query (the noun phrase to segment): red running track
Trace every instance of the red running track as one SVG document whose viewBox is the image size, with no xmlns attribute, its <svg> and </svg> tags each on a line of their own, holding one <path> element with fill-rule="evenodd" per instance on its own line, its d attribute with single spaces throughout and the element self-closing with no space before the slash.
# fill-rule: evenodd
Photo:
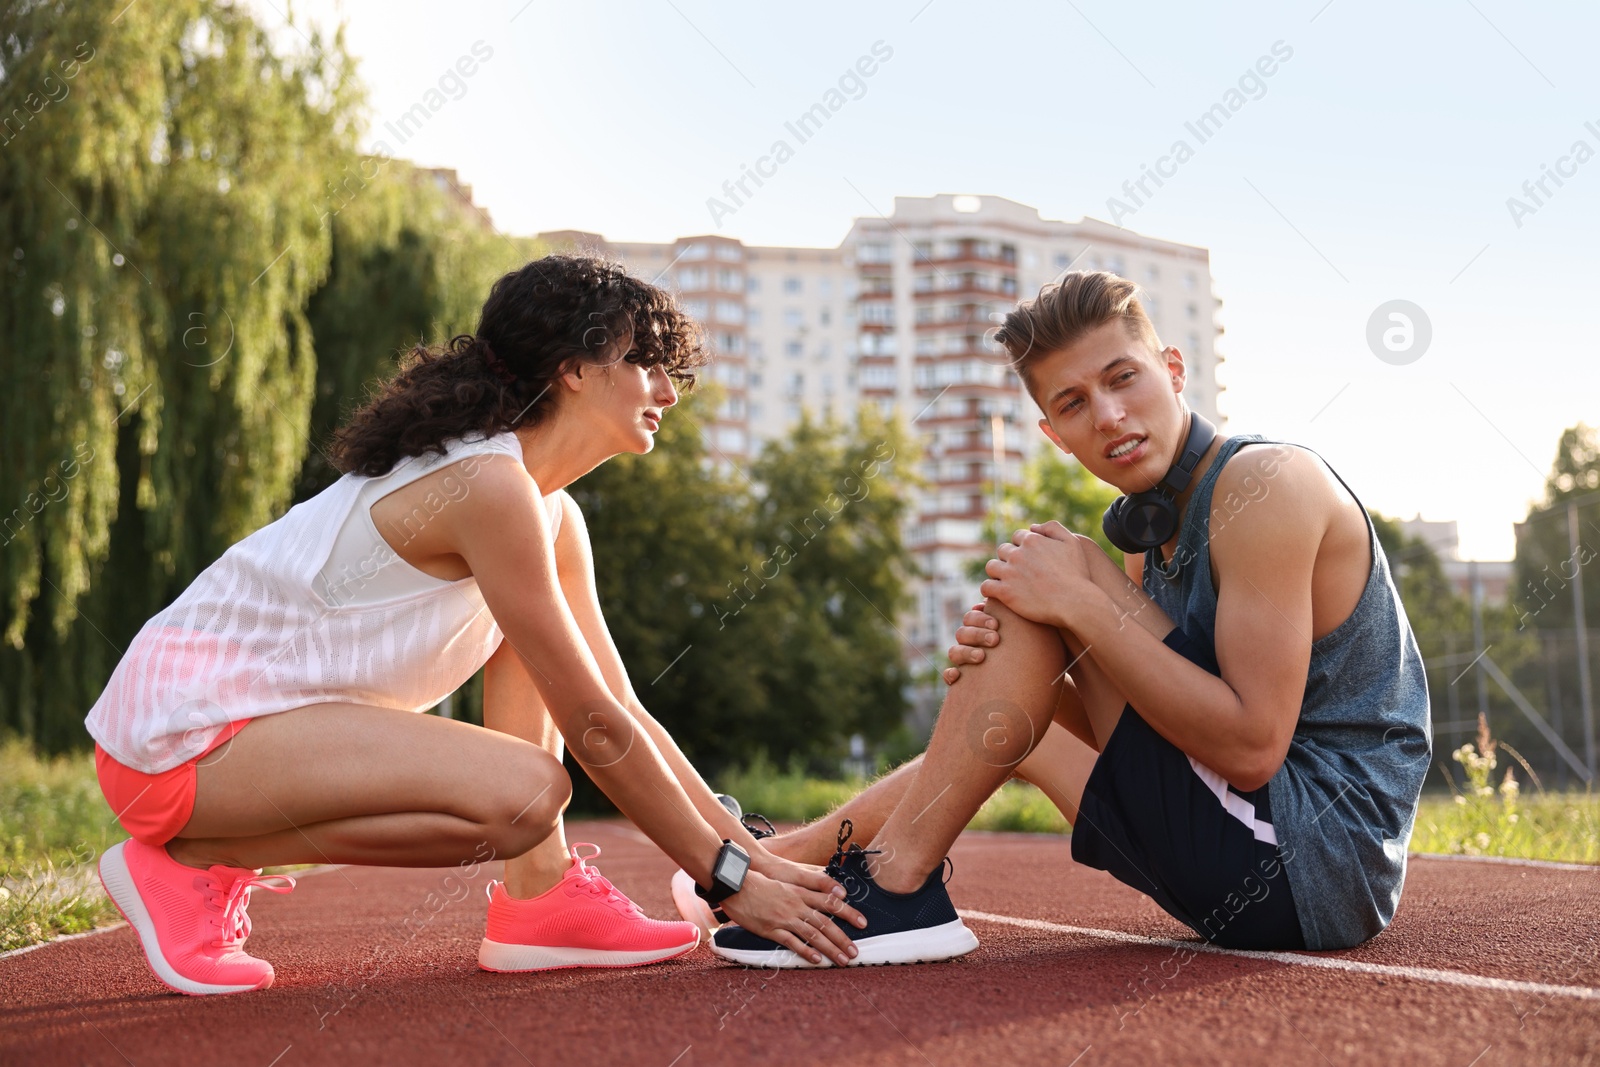
<svg viewBox="0 0 1600 1067">
<path fill-rule="evenodd" d="M 148 973 L 131 930 L 123 926 L 0 960 L 0 1064 L 215 1064 L 287 1067 L 315 1064 L 638 1064 L 655 1067 L 724 1063 L 872 1065 L 1176 1063 L 1280 1064 L 1413 1063 L 1469 1065 L 1600 1062 L 1600 870 L 1414 858 L 1399 915 L 1388 932 L 1361 948 L 1341 953 L 1271 955 L 1211 952 L 1146 899 L 1102 873 L 1073 864 L 1064 838 L 967 833 L 955 847 L 952 895 L 983 944 L 964 960 L 909 967 L 763 973 L 724 965 L 703 948 L 678 961 L 622 971 L 581 970 L 517 976 L 483 974 L 474 964 L 485 908 L 481 887 L 497 864 L 478 872 L 468 893 L 449 870 L 342 868 L 312 873 L 292 895 L 256 897 L 251 951 L 275 962 L 278 984 L 259 993 L 197 999 L 170 994 Z M 602 845 L 599 867 L 653 916 L 671 917 L 668 859 L 625 822 L 586 822 L 569 827 L 569 837 Z"/>
</svg>

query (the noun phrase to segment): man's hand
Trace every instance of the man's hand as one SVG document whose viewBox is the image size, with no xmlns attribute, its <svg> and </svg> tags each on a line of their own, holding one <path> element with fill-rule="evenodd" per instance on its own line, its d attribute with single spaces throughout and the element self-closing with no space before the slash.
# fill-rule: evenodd
<svg viewBox="0 0 1600 1067">
<path fill-rule="evenodd" d="M 1090 573 L 1083 543 L 1088 540 L 1067 530 L 1060 522 L 1052 521 L 1015 532 L 1010 543 L 999 546 L 998 558 L 989 561 L 985 569 L 990 578 L 979 586 L 980 594 L 998 600 L 1024 618 L 1060 628 L 1069 627 L 1069 615 L 1073 603 L 1096 589 Z"/>
<path fill-rule="evenodd" d="M 978 604 L 963 615 L 962 624 L 955 633 L 957 643 L 948 649 L 948 657 L 953 666 L 944 669 L 942 676 L 948 685 L 953 685 L 961 676 L 960 667 L 984 662 L 984 649 L 996 647 L 999 641 L 999 621 L 984 611 L 985 604 Z"/>
<path fill-rule="evenodd" d="M 824 963 L 824 954 L 838 966 L 845 966 L 858 952 L 849 935 L 832 920 L 831 915 L 841 911 L 845 890 L 819 871 L 821 882 L 833 887 L 831 891 L 817 891 L 775 880 L 751 868 L 747 874 L 742 889 L 722 902 L 721 908 L 745 929 L 775 942 L 815 964 Z"/>
</svg>

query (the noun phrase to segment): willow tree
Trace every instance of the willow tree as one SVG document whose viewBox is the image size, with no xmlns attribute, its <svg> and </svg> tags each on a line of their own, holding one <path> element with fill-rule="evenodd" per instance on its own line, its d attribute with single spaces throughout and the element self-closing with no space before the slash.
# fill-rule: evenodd
<svg viewBox="0 0 1600 1067">
<path fill-rule="evenodd" d="M 0 306 L 0 569 L 5 616 L 0 661 L 1 723 L 58 748 L 82 738 L 80 722 L 125 644 L 145 619 L 230 544 L 284 510 L 304 457 L 315 366 L 305 307 L 329 266 L 328 177 L 352 156 L 358 102 L 341 39 L 284 35 L 302 47 L 285 50 L 243 8 L 209 0 L 85 2 L 7 5 L 0 15 L 0 245 L 7 274 Z"/>
<path fill-rule="evenodd" d="M 393 376 L 400 358 L 417 342 L 435 342 L 472 330 L 493 280 L 540 254 L 534 241 L 495 234 L 485 217 L 451 190 L 441 189 L 429 174 L 404 161 L 365 155 L 349 164 L 329 188 L 334 251 L 327 281 L 312 297 L 308 309 L 317 354 L 316 397 L 311 415 L 309 451 L 299 479 L 298 500 L 315 494 L 338 477 L 321 450 L 375 381 Z"/>
</svg>

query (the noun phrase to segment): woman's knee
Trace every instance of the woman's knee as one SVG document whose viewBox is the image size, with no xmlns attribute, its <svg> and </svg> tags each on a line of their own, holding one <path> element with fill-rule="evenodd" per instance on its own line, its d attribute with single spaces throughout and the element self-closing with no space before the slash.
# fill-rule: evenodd
<svg viewBox="0 0 1600 1067">
<path fill-rule="evenodd" d="M 558 760 L 542 748 L 530 744 L 508 760 L 489 791 L 488 806 L 484 821 L 496 850 L 502 855 L 519 855 L 540 842 L 553 831 L 573 794 L 570 776 Z"/>
</svg>

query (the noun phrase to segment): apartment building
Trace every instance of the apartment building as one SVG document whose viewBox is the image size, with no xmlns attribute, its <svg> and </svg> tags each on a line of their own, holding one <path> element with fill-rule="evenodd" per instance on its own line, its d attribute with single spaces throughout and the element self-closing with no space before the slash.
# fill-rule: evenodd
<svg viewBox="0 0 1600 1067">
<path fill-rule="evenodd" d="M 1161 341 L 1181 349 L 1187 369 L 1186 400 L 1220 428 L 1217 338 L 1221 333 L 1206 249 L 1154 238 L 1090 218 L 1072 222 L 1043 219 L 1034 208 L 998 196 L 947 195 L 896 198 L 892 216 L 857 218 L 837 248 L 755 247 L 721 235 L 683 237 L 669 244 L 609 242 L 597 234 L 561 230 L 537 235 L 553 248 L 580 247 L 612 254 L 644 277 L 675 290 L 686 309 L 706 325 L 718 354 L 710 375 L 727 389 L 727 399 L 706 433 L 720 460 L 745 463 L 767 438 L 784 435 L 805 412 L 849 419 L 861 403 L 902 415 L 921 440 L 923 489 L 906 536 L 921 571 L 913 617 L 901 621 L 916 669 L 942 661 L 958 618 L 976 599 L 976 583 L 965 575 L 968 562 L 991 552 L 981 528 L 992 511 L 995 480 L 1016 483 L 1029 454 L 1048 443 L 1036 427 L 1040 415 L 991 337 L 1009 308 L 1067 270 L 1110 270 L 1138 283 Z"/>
</svg>

